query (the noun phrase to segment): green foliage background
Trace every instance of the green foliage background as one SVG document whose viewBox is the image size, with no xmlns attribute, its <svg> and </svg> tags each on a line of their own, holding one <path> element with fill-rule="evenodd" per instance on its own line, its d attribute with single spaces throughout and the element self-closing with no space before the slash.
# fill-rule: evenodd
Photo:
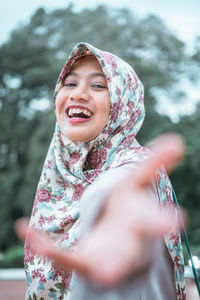
<svg viewBox="0 0 200 300">
<path fill-rule="evenodd" d="M 43 163 L 53 131 L 55 120 L 53 108 L 53 88 L 60 70 L 73 46 L 78 42 L 85 41 L 90 43 L 99 48 L 115 53 L 132 65 L 144 84 L 145 88 L 146 119 L 143 127 L 138 136 L 139 141 L 143 144 L 163 132 L 170 131 L 179 131 L 183 136 L 187 145 L 185 158 L 171 177 L 180 202 L 188 211 L 190 223 L 188 228 L 189 236 L 193 249 L 196 253 L 200 253 L 200 221 L 199 216 L 200 200 L 200 174 L 199 170 L 200 162 L 200 125 L 199 107 L 193 115 L 181 117 L 178 123 L 172 123 L 169 117 L 161 115 L 156 111 L 156 105 L 162 101 L 155 91 L 165 92 L 168 98 L 180 103 L 185 96 L 177 85 L 183 76 L 195 84 L 199 78 L 200 56 L 200 48 L 198 38 L 193 55 L 189 55 L 186 51 L 184 43 L 173 34 L 158 17 L 151 15 L 139 20 L 128 9 L 109 9 L 103 5 L 92 10 L 86 9 L 80 12 L 75 12 L 70 4 L 69 8 L 56 10 L 50 13 L 41 8 L 36 11 L 28 24 L 20 27 L 13 31 L 10 39 L 0 47 L 0 125 L 1 131 L 0 142 L 0 251 L 6 253 L 7 266 L 16 265 L 14 258 L 10 265 L 9 258 L 16 253 L 15 258 L 19 256 L 20 243 L 15 236 L 13 228 L 14 221 L 21 216 L 30 216 L 35 192 Z M 42 98 L 49 102 L 48 108 L 44 110 L 37 109 Z"/>
</svg>

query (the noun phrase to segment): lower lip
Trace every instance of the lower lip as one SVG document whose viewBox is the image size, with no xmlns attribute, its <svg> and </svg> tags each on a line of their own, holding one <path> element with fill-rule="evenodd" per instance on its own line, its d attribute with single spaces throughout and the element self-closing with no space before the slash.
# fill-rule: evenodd
<svg viewBox="0 0 200 300">
<path fill-rule="evenodd" d="M 86 119 L 82 118 L 71 118 L 67 116 L 67 120 L 71 123 L 75 124 L 76 123 L 84 123 L 90 121 L 92 117 Z"/>
</svg>

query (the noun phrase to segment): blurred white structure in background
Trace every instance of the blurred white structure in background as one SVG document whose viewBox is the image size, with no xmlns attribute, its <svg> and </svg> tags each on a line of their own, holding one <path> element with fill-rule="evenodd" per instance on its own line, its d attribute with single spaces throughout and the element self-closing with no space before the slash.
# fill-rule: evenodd
<svg viewBox="0 0 200 300">
<path fill-rule="evenodd" d="M 193 259 L 194 265 L 196 269 L 200 269 L 200 258 L 198 256 L 194 256 L 192 257 Z M 189 262 L 189 266 L 192 267 L 192 264 L 190 259 Z"/>
<path fill-rule="evenodd" d="M 25 272 L 23 268 L 12 269 L 12 268 L 10 269 L 0 269 L 0 280 L 25 280 Z"/>
</svg>

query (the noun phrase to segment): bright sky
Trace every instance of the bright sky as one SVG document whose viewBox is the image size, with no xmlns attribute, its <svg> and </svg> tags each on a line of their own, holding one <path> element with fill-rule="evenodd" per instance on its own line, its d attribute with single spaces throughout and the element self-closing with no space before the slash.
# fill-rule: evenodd
<svg viewBox="0 0 200 300">
<path fill-rule="evenodd" d="M 120 1 L 112 0 L 75 0 L 73 1 L 67 0 L 7 0 L 2 0 L 0 8 L 0 44 L 4 42 L 9 37 L 9 33 L 20 23 L 27 23 L 30 17 L 38 7 L 43 7 L 49 10 L 65 7 L 72 3 L 74 4 L 75 9 L 80 10 L 84 8 L 91 8 L 100 4 L 104 4 L 110 7 L 127 7 L 137 15 L 142 17 L 148 14 L 154 14 L 163 19 L 168 27 L 173 30 L 174 34 L 184 41 L 185 41 L 188 46 L 188 50 L 192 49 L 193 44 L 196 36 L 200 36 L 200 0 L 166 0 L 168 1 L 160 0 L 139 0 L 141 1 L 127 0 Z M 167 103 L 168 111 L 172 119 L 177 120 L 177 114 L 191 113 L 195 108 L 195 104 L 200 98 L 198 87 L 190 86 L 188 88 L 186 84 L 182 87 L 187 92 L 188 96 L 183 106 L 183 102 L 175 106 L 166 99 Z M 159 109 L 161 113 L 163 105 Z"/>
<path fill-rule="evenodd" d="M 1 2 L 0 11 L 0 43 L 6 40 L 10 31 L 16 27 L 21 22 L 27 22 L 29 17 L 32 15 L 37 8 L 42 6 L 48 9 L 50 9 L 67 6 L 70 2 L 74 4 L 77 9 L 93 7 L 99 4 L 105 4 L 111 7 L 120 7 L 124 6 L 128 7 L 138 15 L 141 16 L 152 13 L 161 17 L 171 29 L 173 29 L 178 36 L 185 41 L 191 44 L 195 35 L 200 35 L 200 0 L 169 0 L 165 1 L 161 0 L 143 0 L 137 1 L 125 0 L 121 1 L 111 0 L 76 0 L 72 1 L 66 0 L 16 0 L 6 0 Z"/>
</svg>

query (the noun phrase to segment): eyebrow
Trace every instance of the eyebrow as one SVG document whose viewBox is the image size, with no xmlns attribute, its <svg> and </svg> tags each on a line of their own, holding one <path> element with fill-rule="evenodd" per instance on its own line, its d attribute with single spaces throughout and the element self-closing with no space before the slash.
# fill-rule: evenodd
<svg viewBox="0 0 200 300">
<path fill-rule="evenodd" d="M 105 78 L 105 77 L 104 73 L 96 72 L 89 74 L 93 77 L 101 77 Z M 80 75 L 76 72 L 72 71 L 73 72 L 69 72 L 66 76 L 66 77 L 72 75 L 72 76 L 76 76 Z"/>
</svg>

